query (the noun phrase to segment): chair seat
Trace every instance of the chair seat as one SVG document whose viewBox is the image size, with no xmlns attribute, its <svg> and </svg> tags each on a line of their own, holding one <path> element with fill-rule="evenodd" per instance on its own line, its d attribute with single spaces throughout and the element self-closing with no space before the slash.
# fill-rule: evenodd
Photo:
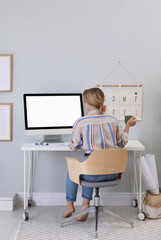
<svg viewBox="0 0 161 240">
<path fill-rule="evenodd" d="M 80 182 L 82 186 L 94 188 L 98 188 L 107 187 L 119 185 L 121 181 L 118 177 L 117 179 L 110 181 L 96 182 L 89 182 L 84 180 L 80 180 L 82 181 Z"/>
</svg>

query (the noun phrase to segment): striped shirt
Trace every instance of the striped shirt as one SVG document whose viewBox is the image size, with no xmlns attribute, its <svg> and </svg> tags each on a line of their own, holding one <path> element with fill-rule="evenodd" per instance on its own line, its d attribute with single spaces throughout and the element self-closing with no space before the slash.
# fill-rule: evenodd
<svg viewBox="0 0 161 240">
<path fill-rule="evenodd" d="M 119 122 L 115 117 L 109 115 L 103 114 L 99 114 L 101 113 L 97 110 L 92 110 L 94 111 L 89 112 L 87 116 L 82 117 L 76 120 L 73 126 L 72 140 L 71 140 L 70 144 L 71 150 L 75 151 L 81 148 L 87 153 L 90 153 L 95 150 L 105 149 L 116 148 L 117 146 L 123 148 L 128 141 L 128 133 L 123 131 L 123 130 Z M 93 113 L 98 113 L 95 115 L 90 115 Z"/>
</svg>

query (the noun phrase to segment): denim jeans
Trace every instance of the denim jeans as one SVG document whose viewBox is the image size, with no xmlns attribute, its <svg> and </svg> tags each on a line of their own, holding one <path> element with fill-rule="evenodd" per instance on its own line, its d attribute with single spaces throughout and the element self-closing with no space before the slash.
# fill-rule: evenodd
<svg viewBox="0 0 161 240">
<path fill-rule="evenodd" d="M 71 202 L 75 202 L 77 197 L 78 184 L 77 184 L 73 182 L 69 179 L 69 174 L 67 171 L 66 186 L 66 200 Z M 86 181 L 96 182 L 109 181 L 113 180 L 117 178 L 119 174 L 108 174 L 104 175 L 81 175 L 81 179 L 85 180 Z M 86 187 L 82 186 L 82 197 L 89 200 L 93 200 L 92 199 L 93 188 Z"/>
</svg>

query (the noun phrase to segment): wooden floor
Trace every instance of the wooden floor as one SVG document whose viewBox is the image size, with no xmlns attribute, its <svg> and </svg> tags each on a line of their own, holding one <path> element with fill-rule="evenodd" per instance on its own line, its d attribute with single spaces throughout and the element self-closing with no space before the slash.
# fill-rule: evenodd
<svg viewBox="0 0 161 240">
<path fill-rule="evenodd" d="M 18 208 L 11 212 L 0 212 L 0 240 L 14 240 L 14 239 L 19 223 L 23 218 L 23 208 Z M 35 206 L 33 207 L 28 209 L 30 219 L 28 220 L 30 221 L 35 220 L 33 221 L 39 220 L 43 220 L 55 222 L 59 222 L 62 218 L 62 214 L 65 210 L 65 206 Z M 121 213 L 125 216 L 132 217 L 132 219 L 137 219 L 137 214 L 138 210 L 129 206 L 123 206 L 119 207 L 114 207 Z M 76 211 L 77 211 L 81 208 L 80 207 L 76 207 Z"/>
</svg>

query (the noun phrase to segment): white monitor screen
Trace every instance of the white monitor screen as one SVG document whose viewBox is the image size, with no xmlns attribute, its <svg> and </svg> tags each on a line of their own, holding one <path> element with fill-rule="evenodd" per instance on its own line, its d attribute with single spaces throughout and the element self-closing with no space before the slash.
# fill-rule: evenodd
<svg viewBox="0 0 161 240">
<path fill-rule="evenodd" d="M 25 126 L 26 130 L 29 129 L 41 129 L 46 128 L 44 129 L 57 128 L 72 128 L 73 125 L 76 119 L 83 116 L 82 95 L 80 94 L 24 94 L 24 99 L 25 121 Z"/>
</svg>

